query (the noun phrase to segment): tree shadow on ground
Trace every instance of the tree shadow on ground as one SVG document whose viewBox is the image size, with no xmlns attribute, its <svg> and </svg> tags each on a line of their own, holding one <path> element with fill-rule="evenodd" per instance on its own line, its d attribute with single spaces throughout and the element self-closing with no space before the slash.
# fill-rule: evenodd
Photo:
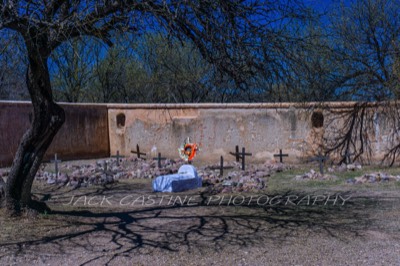
<svg viewBox="0 0 400 266">
<path fill-rule="evenodd" d="M 209 250 L 218 251 L 233 247 L 239 248 L 266 245 L 284 245 L 296 238 L 305 238 L 317 235 L 324 237 L 333 238 L 346 242 L 355 237 L 363 237 L 365 230 L 373 228 L 375 223 L 374 219 L 371 215 L 378 206 L 378 200 L 371 198 L 353 197 L 341 206 L 342 202 L 325 204 L 322 200 L 319 204 L 287 204 L 281 203 L 273 205 L 264 204 L 266 198 L 283 197 L 290 195 L 297 195 L 300 199 L 308 195 L 289 191 L 284 194 L 276 195 L 261 195 L 236 206 L 209 200 L 211 195 L 200 194 L 195 203 L 189 204 L 181 204 L 146 206 L 127 208 L 77 208 L 70 210 L 53 210 L 49 218 L 56 224 L 46 236 L 17 242 L 1 244 L 0 247 L 9 247 L 16 254 L 24 253 L 27 249 L 48 248 L 57 254 L 65 254 L 78 249 L 94 255 L 83 264 L 94 263 L 101 260 L 111 262 L 119 256 L 129 257 L 139 253 L 151 255 L 156 249 L 165 252 L 185 252 Z M 351 196 L 350 192 L 340 194 L 346 198 Z M 261 196 L 265 197 L 262 202 L 255 201 Z M 88 195 L 94 195 L 93 191 Z"/>
</svg>

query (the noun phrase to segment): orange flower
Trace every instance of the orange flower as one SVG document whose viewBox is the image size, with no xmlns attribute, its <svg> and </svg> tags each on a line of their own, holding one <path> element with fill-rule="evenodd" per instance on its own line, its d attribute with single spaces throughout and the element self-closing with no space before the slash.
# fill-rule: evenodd
<svg viewBox="0 0 400 266">
<path fill-rule="evenodd" d="M 198 144 L 189 142 L 189 139 L 187 139 L 184 144 L 183 144 L 179 150 L 180 157 L 186 161 L 192 161 L 193 159 L 196 155 L 196 153 L 199 149 Z"/>
</svg>

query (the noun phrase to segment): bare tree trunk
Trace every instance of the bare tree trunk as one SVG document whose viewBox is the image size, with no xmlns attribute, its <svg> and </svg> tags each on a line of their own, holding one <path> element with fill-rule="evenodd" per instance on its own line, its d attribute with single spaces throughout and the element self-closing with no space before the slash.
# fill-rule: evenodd
<svg viewBox="0 0 400 266">
<path fill-rule="evenodd" d="M 45 153 L 59 129 L 60 129 L 65 119 L 65 115 L 64 111 L 60 106 L 53 102 L 50 80 L 47 62 L 48 57 L 28 52 L 29 56 L 29 65 L 27 73 L 27 86 L 32 100 L 33 110 L 33 118 L 31 126 L 23 136 L 17 151 L 7 180 L 5 192 L 5 200 L 6 206 L 10 211 L 19 212 L 22 208 L 29 207 L 31 202 L 31 190 L 33 181 Z"/>
</svg>

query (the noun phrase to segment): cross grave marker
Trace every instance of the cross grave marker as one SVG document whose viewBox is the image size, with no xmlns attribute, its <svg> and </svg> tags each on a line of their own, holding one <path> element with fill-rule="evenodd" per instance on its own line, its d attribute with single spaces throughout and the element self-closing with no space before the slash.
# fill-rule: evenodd
<svg viewBox="0 0 400 266">
<path fill-rule="evenodd" d="M 239 146 L 237 144 L 235 147 L 235 153 L 231 152 L 229 152 L 230 154 L 236 157 L 236 162 L 239 162 L 240 158 L 239 150 Z"/>
<path fill-rule="evenodd" d="M 119 150 L 117 150 L 117 154 L 115 155 L 110 156 L 113 158 L 116 158 L 117 160 L 117 166 L 120 166 L 120 159 L 126 157 L 122 155 L 120 155 Z"/>
<path fill-rule="evenodd" d="M 161 162 L 162 160 L 166 160 L 168 158 L 162 157 L 161 158 L 161 153 L 158 153 L 158 157 L 154 158 L 153 159 L 153 160 L 157 160 L 158 162 L 158 168 L 161 168 L 162 167 Z"/>
<path fill-rule="evenodd" d="M 220 171 L 220 176 L 223 176 L 223 173 L 224 169 L 231 169 L 234 167 L 232 166 L 224 166 L 224 159 L 222 155 L 220 158 L 220 163 L 219 167 L 213 167 L 209 168 L 212 170 L 216 170 L 219 169 Z"/>
<path fill-rule="evenodd" d="M 351 156 L 355 154 L 353 153 L 351 153 L 347 150 L 346 150 L 344 155 L 345 161 L 346 164 L 350 164 L 352 163 L 351 160 Z"/>
<path fill-rule="evenodd" d="M 136 150 L 137 151 L 131 150 L 131 153 L 136 154 L 138 159 L 142 158 L 139 156 L 143 155 L 146 156 L 146 153 L 144 153 L 140 152 L 140 148 L 138 144 L 137 143 Z"/>
<path fill-rule="evenodd" d="M 327 156 L 323 156 L 319 151 L 318 156 L 317 156 L 311 159 L 311 161 L 318 161 L 319 165 L 319 169 L 321 174 L 324 175 L 324 163 L 328 158 Z"/>
<path fill-rule="evenodd" d="M 284 154 L 283 155 L 282 150 L 281 148 L 279 154 L 275 154 L 272 156 L 277 157 L 281 158 L 280 159 L 280 163 L 283 163 L 283 157 L 287 157 L 290 155 L 288 154 Z"/>
<path fill-rule="evenodd" d="M 242 158 L 242 169 L 244 172 L 245 168 L 245 156 L 252 156 L 252 153 L 246 153 L 245 151 L 245 147 L 242 147 L 241 160 Z"/>
<path fill-rule="evenodd" d="M 238 161 L 238 158 L 242 160 L 242 169 L 244 172 L 245 168 L 245 157 L 248 156 L 252 156 L 252 153 L 246 153 L 245 151 L 245 147 L 242 147 L 242 152 L 240 153 L 238 152 L 234 153 L 230 152 L 231 155 L 235 156 L 237 161 Z M 238 146 L 236 146 L 236 150 L 239 151 Z"/>
<path fill-rule="evenodd" d="M 58 161 L 57 154 L 54 155 L 54 160 L 51 160 L 51 162 L 55 164 L 55 172 L 57 178 L 58 175 L 58 171 L 59 173 L 58 167 L 58 163 L 60 163 L 63 161 L 59 160 Z"/>
</svg>

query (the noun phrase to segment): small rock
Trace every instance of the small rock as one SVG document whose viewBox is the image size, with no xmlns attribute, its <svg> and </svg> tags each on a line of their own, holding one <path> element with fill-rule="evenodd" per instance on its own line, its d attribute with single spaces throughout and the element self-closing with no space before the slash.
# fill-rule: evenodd
<svg viewBox="0 0 400 266">
<path fill-rule="evenodd" d="M 127 174 L 125 172 L 122 172 L 115 174 L 113 177 L 114 180 L 124 179 L 124 176 Z"/>
<path fill-rule="evenodd" d="M 270 174 L 266 172 L 260 171 L 261 172 L 256 172 L 255 176 L 258 177 L 263 177 L 270 176 Z"/>
<path fill-rule="evenodd" d="M 385 173 L 381 173 L 380 178 L 381 176 L 381 181 L 387 182 L 388 181 L 391 179 L 391 175 L 390 177 L 389 175 Z"/>
<path fill-rule="evenodd" d="M 224 181 L 222 185 L 227 187 L 228 186 L 233 186 L 233 182 L 228 180 L 226 181 Z"/>
<path fill-rule="evenodd" d="M 53 177 L 49 177 L 47 180 L 47 184 L 55 184 L 56 183 L 56 179 Z"/>
<path fill-rule="evenodd" d="M 345 164 L 341 164 L 337 169 L 338 172 L 343 172 L 347 171 L 347 166 Z"/>
<path fill-rule="evenodd" d="M 362 165 L 359 163 L 355 163 L 355 167 L 357 170 L 361 170 L 362 169 Z"/>
<path fill-rule="evenodd" d="M 381 181 L 381 177 L 380 176 L 376 176 L 372 175 L 370 176 L 368 176 L 367 182 L 372 183 L 374 183 L 378 181 L 379 182 Z"/>
<path fill-rule="evenodd" d="M 62 173 L 58 175 L 57 179 L 57 183 L 64 184 L 68 183 L 69 179 L 68 175 L 64 173 Z"/>
<path fill-rule="evenodd" d="M 137 169 L 135 174 L 137 178 L 142 178 L 142 171 L 139 169 Z"/>
<path fill-rule="evenodd" d="M 222 189 L 221 193 L 231 193 L 232 191 L 233 190 L 229 187 L 226 187 Z"/>
<path fill-rule="evenodd" d="M 71 180 L 68 184 L 73 187 L 77 186 L 79 183 L 76 179 L 72 179 L 74 180 Z"/>
<path fill-rule="evenodd" d="M 353 164 L 349 164 L 346 166 L 347 170 L 352 171 L 354 171 L 356 168 L 357 167 Z"/>
</svg>

